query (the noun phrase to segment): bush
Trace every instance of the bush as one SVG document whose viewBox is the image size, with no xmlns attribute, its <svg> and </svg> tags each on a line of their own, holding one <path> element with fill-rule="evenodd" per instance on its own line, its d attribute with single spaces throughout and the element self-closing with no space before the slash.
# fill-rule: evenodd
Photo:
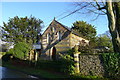
<svg viewBox="0 0 120 80">
<path fill-rule="evenodd" d="M 13 49 L 9 49 L 8 53 L 7 51 L 6 54 L 14 54 L 14 49 L 12 48 Z"/>
<path fill-rule="evenodd" d="M 16 44 L 13 49 L 11 49 L 6 53 L 8 54 L 12 54 L 17 58 L 21 59 L 25 59 L 28 55 L 30 48 L 28 44 L 23 42 L 20 42 Z"/>
<path fill-rule="evenodd" d="M 10 60 L 12 55 L 13 54 L 4 54 L 6 55 L 2 56 L 2 60 L 6 62 Z"/>
<path fill-rule="evenodd" d="M 79 44 L 78 47 L 78 51 L 82 53 L 83 54 L 94 54 L 95 52 L 94 51 L 93 44 L 88 43 L 90 44 L 86 43 L 83 39 Z M 75 47 L 74 46 L 74 48 L 75 48 Z"/>
<path fill-rule="evenodd" d="M 74 64 L 73 57 L 69 56 L 71 55 L 66 54 L 62 55 L 61 53 L 60 55 L 60 59 L 55 61 L 42 60 L 37 62 L 37 66 L 36 67 L 48 70 L 50 70 L 63 73 L 67 74 L 71 74 L 69 75 L 74 74 Z"/>
<path fill-rule="evenodd" d="M 104 65 L 106 74 L 105 76 L 116 78 L 114 77 L 119 78 L 120 78 L 119 75 L 120 77 L 120 61 L 119 63 L 120 59 L 120 54 L 118 53 L 104 53 L 103 55 L 102 53 Z"/>
<path fill-rule="evenodd" d="M 73 59 L 74 56 L 74 53 L 75 51 L 73 47 L 71 50 L 70 48 L 67 52 L 69 56 L 70 55 Z"/>
<path fill-rule="evenodd" d="M 61 72 L 67 73 L 71 75 L 75 73 L 75 69 L 74 64 L 73 57 L 69 56 L 71 55 L 65 54 L 60 56 L 62 57 L 59 59 L 59 63 L 61 63 L 60 67 L 61 65 L 61 70 L 60 68 Z"/>
<path fill-rule="evenodd" d="M 6 54 L 6 52 L 0 52 L 0 56 L 1 54 L 2 56 Z"/>
</svg>

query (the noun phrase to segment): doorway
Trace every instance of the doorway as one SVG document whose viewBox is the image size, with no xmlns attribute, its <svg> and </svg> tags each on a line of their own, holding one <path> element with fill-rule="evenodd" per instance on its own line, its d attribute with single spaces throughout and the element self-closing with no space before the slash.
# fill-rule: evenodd
<svg viewBox="0 0 120 80">
<path fill-rule="evenodd" d="M 56 48 L 54 46 L 52 49 L 52 60 L 56 60 Z"/>
</svg>

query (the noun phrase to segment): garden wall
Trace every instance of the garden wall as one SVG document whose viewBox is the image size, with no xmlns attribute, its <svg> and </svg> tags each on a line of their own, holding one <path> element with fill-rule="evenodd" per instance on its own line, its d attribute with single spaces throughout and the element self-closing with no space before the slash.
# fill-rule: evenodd
<svg viewBox="0 0 120 80">
<path fill-rule="evenodd" d="M 80 54 L 79 57 L 80 67 L 80 71 L 81 75 L 91 75 L 98 76 L 102 77 L 104 74 L 104 69 L 102 60 L 102 56 L 100 55 L 92 55 L 88 54 L 84 55 Z"/>
</svg>

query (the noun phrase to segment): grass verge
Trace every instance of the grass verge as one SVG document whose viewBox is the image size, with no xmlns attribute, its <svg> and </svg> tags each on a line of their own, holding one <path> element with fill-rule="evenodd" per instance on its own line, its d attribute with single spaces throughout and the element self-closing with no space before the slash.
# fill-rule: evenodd
<svg viewBox="0 0 120 80">
<path fill-rule="evenodd" d="M 52 72 L 47 69 L 47 70 L 35 67 L 29 67 L 29 65 L 27 66 L 28 65 L 23 66 L 17 65 L 13 65 L 11 61 L 7 61 L 9 62 L 2 62 L 2 66 L 5 67 L 19 71 L 20 71 L 29 75 L 31 75 L 35 76 L 39 78 L 47 79 L 51 80 L 56 79 L 54 80 L 58 79 L 62 80 L 60 79 L 65 80 L 110 80 L 108 79 L 103 79 L 102 77 L 102 79 L 95 76 L 87 76 L 73 75 L 72 76 L 63 74 L 57 72 L 57 73 L 53 71 Z M 49 66 L 48 67 L 49 69 Z"/>
<path fill-rule="evenodd" d="M 17 70 L 27 74 L 32 75 L 43 78 L 69 78 L 69 76 L 58 74 L 49 72 L 49 71 L 44 70 L 33 67 L 23 66 L 15 66 L 13 65 L 9 62 L 3 62 L 2 65 L 3 67 L 7 67 L 8 68 Z"/>
</svg>

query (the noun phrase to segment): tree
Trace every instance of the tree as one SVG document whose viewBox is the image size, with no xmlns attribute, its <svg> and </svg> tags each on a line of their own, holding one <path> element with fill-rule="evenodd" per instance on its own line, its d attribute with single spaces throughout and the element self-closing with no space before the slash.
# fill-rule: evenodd
<svg viewBox="0 0 120 80">
<path fill-rule="evenodd" d="M 105 35 L 110 39 L 112 39 L 111 35 L 109 31 L 105 31 L 105 33 L 99 35 Z"/>
<path fill-rule="evenodd" d="M 96 20 L 99 16 L 100 15 L 107 15 L 108 21 L 108 25 L 110 33 L 112 38 L 112 42 L 115 54 L 116 53 L 120 53 L 120 2 L 113 2 L 116 0 L 106 0 L 106 2 L 102 0 L 99 2 L 97 0 L 93 0 L 93 2 L 82 2 L 82 3 L 80 2 L 76 3 L 77 9 L 72 12 L 71 13 L 66 16 L 68 16 L 72 14 L 77 12 L 81 13 L 82 11 L 80 10 L 84 10 L 83 14 L 84 13 L 93 13 L 97 14 L 96 18 L 95 18 Z"/>
<path fill-rule="evenodd" d="M 0 49 L 0 52 L 5 52 L 9 49 L 11 45 L 8 43 L 4 43 L 6 44 L 1 44 L 0 47 L 1 51 Z"/>
<path fill-rule="evenodd" d="M 4 32 L 3 33 L 2 39 L 3 41 L 12 42 L 16 43 L 21 42 L 31 43 L 32 44 L 36 42 L 37 40 L 38 35 L 42 34 L 41 33 L 41 31 L 42 25 L 40 25 L 44 22 L 39 19 L 35 19 L 37 18 L 30 16 L 30 18 L 27 17 L 27 16 L 23 18 L 24 17 L 20 17 L 20 19 L 17 15 L 16 17 L 12 18 L 11 17 L 7 23 L 3 22 L 3 26 L 4 25 L 2 28 Z"/>
<path fill-rule="evenodd" d="M 14 54 L 12 55 L 20 59 L 26 59 L 29 54 L 28 55 L 30 48 L 29 44 L 28 44 L 24 42 L 17 42 L 19 43 L 15 44 L 14 48 L 10 49 L 7 53 L 8 54 Z"/>
<path fill-rule="evenodd" d="M 100 35 L 100 36 L 96 38 L 96 41 L 97 47 L 107 47 L 108 48 L 108 52 L 113 52 L 113 48 L 111 39 L 106 35 Z"/>
<path fill-rule="evenodd" d="M 96 35 L 96 31 L 95 27 L 90 24 L 89 24 L 84 21 L 77 21 L 73 23 L 72 29 L 76 31 L 81 35 L 83 35 L 81 36 L 91 41 L 94 41 Z"/>
<path fill-rule="evenodd" d="M 116 52 L 120 53 L 120 2 L 112 2 L 112 0 L 109 0 L 109 2 L 106 2 L 107 18 L 108 16 L 109 26 L 109 30 L 111 34 L 112 38 L 113 48 L 114 46 L 114 52 Z"/>
</svg>

